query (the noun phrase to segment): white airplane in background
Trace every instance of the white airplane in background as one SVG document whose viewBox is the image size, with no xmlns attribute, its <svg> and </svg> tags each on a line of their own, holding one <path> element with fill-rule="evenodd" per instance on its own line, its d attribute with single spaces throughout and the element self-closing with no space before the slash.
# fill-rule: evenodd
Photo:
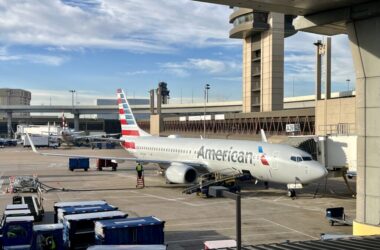
<svg viewBox="0 0 380 250">
<path fill-rule="evenodd" d="M 70 128 L 67 123 L 63 112 L 62 117 L 62 128 L 58 134 L 56 133 L 49 133 L 49 137 L 54 137 L 60 141 L 60 143 L 65 143 L 68 145 L 74 145 L 79 146 L 83 144 L 83 143 L 87 143 L 87 144 L 94 140 L 99 139 L 103 139 L 106 135 L 107 137 L 112 136 L 117 136 L 121 134 L 94 135 L 84 135 L 85 131 L 74 131 L 76 130 Z"/>
<path fill-rule="evenodd" d="M 267 143 L 265 139 L 263 142 L 241 140 L 180 138 L 162 137 L 152 136 L 139 128 L 123 90 L 117 90 L 119 114 L 122 131 L 122 136 L 119 140 L 124 148 L 135 157 L 105 157 L 86 155 L 73 155 L 50 153 L 39 153 L 32 144 L 33 151 L 45 156 L 54 156 L 100 158 L 122 161 L 132 161 L 142 163 L 155 163 L 165 170 L 166 179 L 172 183 L 193 183 L 197 178 L 199 172 L 229 171 L 236 170 L 250 174 L 258 180 L 277 183 L 288 184 L 290 195 L 295 196 L 293 188 L 297 185 L 307 184 L 317 180 L 327 175 L 327 170 L 319 163 L 313 160 L 310 154 L 288 145 Z"/>
</svg>

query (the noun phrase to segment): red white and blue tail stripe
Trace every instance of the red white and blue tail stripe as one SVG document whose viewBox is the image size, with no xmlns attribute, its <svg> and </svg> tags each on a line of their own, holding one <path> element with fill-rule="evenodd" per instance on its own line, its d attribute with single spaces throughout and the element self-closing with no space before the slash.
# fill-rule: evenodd
<svg viewBox="0 0 380 250">
<path fill-rule="evenodd" d="M 123 137 L 133 137 L 146 136 L 150 136 L 150 134 L 146 133 L 146 132 L 139 128 L 136 121 L 131 109 L 124 92 L 121 88 L 117 90 L 118 104 L 119 114 L 119 118 L 121 125 L 122 138 Z"/>
</svg>

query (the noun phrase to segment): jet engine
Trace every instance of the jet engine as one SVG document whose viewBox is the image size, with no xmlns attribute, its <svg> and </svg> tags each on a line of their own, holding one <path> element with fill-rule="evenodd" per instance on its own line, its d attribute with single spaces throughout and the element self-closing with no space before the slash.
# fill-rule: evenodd
<svg viewBox="0 0 380 250">
<path fill-rule="evenodd" d="M 187 183 L 191 183 L 195 181 L 197 177 L 197 171 L 192 167 L 188 165 L 180 163 L 172 163 L 168 169 L 167 167 L 165 174 L 166 178 L 170 183 L 183 184 Z"/>
</svg>

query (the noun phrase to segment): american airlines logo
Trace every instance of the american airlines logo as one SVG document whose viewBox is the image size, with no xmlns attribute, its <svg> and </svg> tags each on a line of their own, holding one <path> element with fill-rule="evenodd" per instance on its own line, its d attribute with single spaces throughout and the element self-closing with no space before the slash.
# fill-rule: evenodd
<svg viewBox="0 0 380 250">
<path fill-rule="evenodd" d="M 262 164 L 265 165 L 269 165 L 269 164 L 264 154 L 259 150 L 260 155 L 254 155 L 253 152 L 242 151 L 234 150 L 233 146 L 232 148 L 231 146 L 228 150 L 224 150 L 218 149 L 220 150 L 205 148 L 205 146 L 203 146 L 198 150 L 197 154 L 197 158 L 200 159 L 210 160 L 223 161 L 241 163 L 249 164 L 253 164 L 253 160 L 261 160 Z M 261 151 L 262 149 L 260 145 Z"/>
</svg>

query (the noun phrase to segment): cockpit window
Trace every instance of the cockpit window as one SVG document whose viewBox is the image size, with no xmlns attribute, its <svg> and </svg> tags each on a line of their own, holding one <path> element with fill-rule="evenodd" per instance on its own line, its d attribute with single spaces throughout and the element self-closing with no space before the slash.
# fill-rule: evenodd
<svg viewBox="0 0 380 250">
<path fill-rule="evenodd" d="M 307 161 L 311 161 L 312 159 L 311 157 L 307 156 L 302 157 L 298 156 L 291 156 L 290 160 L 291 159 L 293 161 L 298 162 Z"/>
<path fill-rule="evenodd" d="M 308 156 L 302 156 L 303 161 L 312 161 L 312 158 Z"/>
</svg>

